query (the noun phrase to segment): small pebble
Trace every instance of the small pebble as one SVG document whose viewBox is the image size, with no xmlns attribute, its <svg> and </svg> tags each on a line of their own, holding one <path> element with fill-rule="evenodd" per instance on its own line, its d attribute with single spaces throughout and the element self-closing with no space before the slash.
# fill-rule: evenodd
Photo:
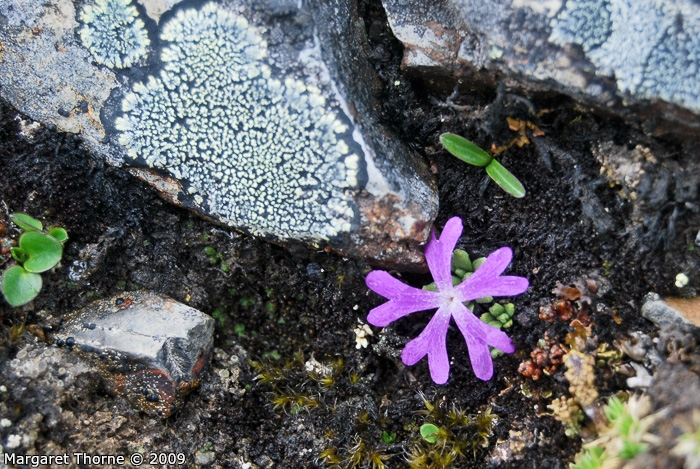
<svg viewBox="0 0 700 469">
<path fill-rule="evenodd" d="M 6 448 L 10 449 L 14 449 L 18 448 L 21 444 L 21 439 L 20 435 L 10 434 L 7 439 Z"/>
</svg>

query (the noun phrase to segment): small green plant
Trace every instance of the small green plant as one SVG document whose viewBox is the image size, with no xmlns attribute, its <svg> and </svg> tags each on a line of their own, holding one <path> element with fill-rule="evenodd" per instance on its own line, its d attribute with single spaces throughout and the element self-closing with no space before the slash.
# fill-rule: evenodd
<svg viewBox="0 0 700 469">
<path fill-rule="evenodd" d="M 480 319 L 488 324 L 498 328 L 510 328 L 513 323 L 512 319 L 515 310 L 513 303 L 508 303 L 503 305 L 496 303 L 490 307 L 488 312 L 481 315 Z"/>
<path fill-rule="evenodd" d="M 594 447 L 589 449 L 585 449 L 577 455 L 574 463 L 569 467 L 572 469 L 601 469 L 606 459 L 606 457 L 604 449 L 599 447 Z"/>
<path fill-rule="evenodd" d="M 220 261 L 221 270 L 224 272 L 228 272 L 229 268 L 228 264 L 223 260 L 223 255 L 215 250 L 217 249 L 207 245 L 204 249 L 205 254 L 209 257 L 209 263 L 213 266 L 217 265 Z"/>
<path fill-rule="evenodd" d="M 436 443 L 440 434 L 440 428 L 435 425 L 430 423 L 425 424 L 421 425 L 420 430 L 421 437 L 428 443 L 432 444 Z"/>
<path fill-rule="evenodd" d="M 17 264 L 10 267 L 4 272 L 2 280 L 2 291 L 5 298 L 13 307 L 21 306 L 33 300 L 41 290 L 42 282 L 41 273 L 49 270 L 58 264 L 62 257 L 63 251 L 63 244 L 69 239 L 66 230 L 60 227 L 54 227 L 44 231 L 42 223 L 29 215 L 18 213 L 10 215 L 11 220 L 23 231 L 17 247 L 12 247 L 11 254 Z"/>
<path fill-rule="evenodd" d="M 570 469 L 595 469 L 605 467 L 608 460 L 629 461 L 647 451 L 649 447 L 656 446 L 661 442 L 660 438 L 650 432 L 659 417 L 657 414 L 650 414 L 651 408 L 651 401 L 647 395 L 632 396 L 626 403 L 616 396 L 610 398 L 603 412 L 606 420 L 604 429 L 597 440 L 584 445 L 582 451 L 577 455 L 574 463 L 570 465 Z"/>
<path fill-rule="evenodd" d="M 417 412 L 424 417 L 424 423 L 419 426 L 419 435 L 415 435 L 406 447 L 408 466 L 412 469 L 446 469 L 452 467 L 454 462 L 474 456 L 489 445 L 488 439 L 491 435 L 496 416 L 492 414 L 490 408 L 476 415 L 470 415 L 457 406 L 450 407 L 443 403 L 435 404 L 423 398 L 425 409 Z"/>
<path fill-rule="evenodd" d="M 473 143 L 455 134 L 449 133 L 445 133 L 440 136 L 440 142 L 446 150 L 459 159 L 469 164 L 479 167 L 484 167 L 488 175 L 502 188 L 511 195 L 517 198 L 521 198 L 525 196 L 526 192 L 523 186 L 518 179 L 488 153 Z"/>
<path fill-rule="evenodd" d="M 395 441 L 397 436 L 395 432 L 391 433 L 391 434 L 386 431 L 382 431 L 381 439 L 382 443 L 387 444 L 387 445 L 391 444 Z"/>
</svg>

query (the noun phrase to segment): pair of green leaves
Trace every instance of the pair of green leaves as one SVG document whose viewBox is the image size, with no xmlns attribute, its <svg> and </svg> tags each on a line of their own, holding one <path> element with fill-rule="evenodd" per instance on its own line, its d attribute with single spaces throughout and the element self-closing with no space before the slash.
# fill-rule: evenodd
<svg viewBox="0 0 700 469">
<path fill-rule="evenodd" d="M 445 133 L 440 136 L 440 143 L 453 155 L 463 161 L 472 165 L 480 167 L 484 167 L 487 173 L 500 187 L 513 196 L 517 198 L 521 198 L 525 196 L 525 189 L 515 176 L 489 154 L 478 146 L 460 136 L 450 133 Z"/>
<path fill-rule="evenodd" d="M 47 271 L 57 265 L 62 257 L 63 244 L 67 241 L 68 237 L 66 230 L 60 227 L 51 228 L 44 233 L 42 223 L 29 215 L 18 213 L 10 216 L 11 220 L 24 231 L 19 240 L 19 246 L 11 249 L 12 256 L 19 264 L 6 269 L 2 279 L 2 290 L 7 302 L 16 307 L 23 305 L 33 300 L 38 294 L 42 286 L 42 279 L 40 273 Z"/>
</svg>

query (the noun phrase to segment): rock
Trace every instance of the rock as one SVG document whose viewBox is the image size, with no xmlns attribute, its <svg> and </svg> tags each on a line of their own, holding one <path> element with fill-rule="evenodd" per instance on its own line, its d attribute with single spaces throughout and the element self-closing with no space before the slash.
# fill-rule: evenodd
<svg viewBox="0 0 700 469">
<path fill-rule="evenodd" d="M 24 451 L 31 449 L 36 435 L 47 431 L 58 435 L 62 434 L 65 422 L 71 412 L 64 411 L 65 402 L 72 402 L 73 396 L 85 392 L 89 394 L 98 392 L 99 387 L 96 383 L 94 370 L 80 358 L 63 349 L 48 347 L 36 338 L 19 350 L 15 358 L 3 364 L 4 383 L 0 397 L 0 409 L 15 408 L 34 409 L 29 412 L 18 414 L 12 418 L 12 424 L 7 430 L 15 437 L 8 437 L 6 448 L 13 449 L 22 447 Z M 75 425 L 70 430 L 74 431 Z"/>
<path fill-rule="evenodd" d="M 211 451 L 205 452 L 197 452 L 195 455 L 195 464 L 198 466 L 206 466 L 210 464 L 214 461 L 216 457 L 215 453 Z"/>
<path fill-rule="evenodd" d="M 425 242 L 437 211 L 437 192 L 426 164 L 379 123 L 376 108 L 377 96 L 360 85 L 378 82 L 362 50 L 366 38 L 360 34 L 344 37 L 351 17 L 339 21 L 333 11 L 350 12 L 351 0 L 312 2 L 310 10 L 295 2 L 277 0 L 181 3 L 173 0 L 142 0 L 143 7 L 128 0 L 59 1 L 47 6 L 28 0 L 0 0 L 0 39 L 3 45 L 4 72 L 0 78 L 0 95 L 35 120 L 82 136 L 86 147 L 109 164 L 125 167 L 163 193 L 163 197 L 237 229 L 283 244 L 302 242 L 315 248 L 325 246 L 352 257 L 366 257 L 378 265 L 423 265 L 420 245 Z M 314 27 L 322 32 L 314 37 Z"/>
<path fill-rule="evenodd" d="M 494 81 L 498 72 L 511 82 L 519 82 L 532 91 L 552 90 L 560 92 L 605 111 L 612 111 L 636 122 L 642 121 L 650 131 L 692 134 L 700 125 L 700 83 L 697 79 L 700 60 L 700 11 L 693 0 L 673 0 L 663 2 L 652 0 L 631 3 L 625 0 L 556 0 L 544 2 L 529 0 L 500 1 L 460 0 L 439 0 L 432 2 L 413 2 L 405 0 L 382 0 L 392 31 L 405 46 L 404 65 L 412 70 L 442 75 L 451 74 L 471 80 Z"/>
<path fill-rule="evenodd" d="M 683 317 L 681 313 L 665 302 L 663 300 L 660 296 L 654 293 L 650 293 L 645 296 L 641 311 L 641 315 L 645 318 L 653 322 L 659 326 L 663 326 L 676 324 L 689 323 L 690 321 Z"/>
<path fill-rule="evenodd" d="M 172 412 L 186 394 L 198 385 L 202 372 L 207 366 L 211 354 L 213 339 L 214 320 L 195 309 L 149 292 L 131 292 L 106 300 L 101 300 L 67 317 L 61 329 L 54 337 L 55 344 L 80 354 L 98 366 L 112 391 L 125 396 L 138 408 L 147 412 L 167 416 Z"/>
</svg>

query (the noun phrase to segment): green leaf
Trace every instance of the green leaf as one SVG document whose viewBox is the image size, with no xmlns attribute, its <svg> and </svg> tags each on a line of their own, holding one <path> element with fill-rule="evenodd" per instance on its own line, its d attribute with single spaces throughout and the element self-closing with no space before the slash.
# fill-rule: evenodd
<svg viewBox="0 0 700 469">
<path fill-rule="evenodd" d="M 490 313 L 495 317 L 499 316 L 505 312 L 505 309 L 503 305 L 496 303 L 489 308 Z"/>
<path fill-rule="evenodd" d="M 472 264 L 474 271 L 475 271 L 486 261 L 486 257 L 481 257 L 476 259 L 475 259 Z"/>
<path fill-rule="evenodd" d="M 571 469 L 598 469 L 602 468 L 604 462 L 607 458 L 604 448 L 596 446 L 595 447 L 583 449 L 576 457 L 575 463 L 571 465 Z"/>
<path fill-rule="evenodd" d="M 516 198 L 520 198 L 524 197 L 526 193 L 524 188 L 517 178 L 504 167 L 495 159 L 485 168 L 489 176 L 502 188 L 507 192 Z"/>
<path fill-rule="evenodd" d="M 51 228 L 48 232 L 49 235 L 52 236 L 62 244 L 64 244 L 68 239 L 68 234 L 66 230 L 64 228 L 60 227 L 53 227 L 55 228 Z"/>
<path fill-rule="evenodd" d="M 486 312 L 488 313 L 484 313 L 480 316 L 480 320 L 486 323 L 489 323 L 495 320 L 494 316 L 490 313 Z"/>
<path fill-rule="evenodd" d="M 22 264 L 27 260 L 27 256 L 24 250 L 18 247 L 15 247 L 11 248 L 11 254 L 14 259 L 19 263 Z"/>
<path fill-rule="evenodd" d="M 10 219 L 19 227 L 26 232 L 37 231 L 41 231 L 43 227 L 42 223 L 38 220 L 26 214 L 20 213 L 15 213 L 10 215 Z"/>
<path fill-rule="evenodd" d="M 26 253 L 27 259 L 24 263 L 24 268 L 30 272 L 40 273 L 48 270 L 55 266 L 60 260 L 62 256 L 62 247 L 59 241 L 54 237 L 36 231 L 24 233 L 20 238 L 19 245 Z"/>
<path fill-rule="evenodd" d="M 440 136 L 440 142 L 452 155 L 469 164 L 480 167 L 485 167 L 491 163 L 493 159 L 487 152 L 471 142 L 455 134 L 449 133 L 445 133 Z"/>
<path fill-rule="evenodd" d="M 21 266 L 13 266 L 6 270 L 2 279 L 2 290 L 6 300 L 14 307 L 23 305 L 33 300 L 38 294 L 42 286 L 42 279 L 39 274 L 28 272 Z"/>
<path fill-rule="evenodd" d="M 420 431 L 421 435 L 426 442 L 433 444 L 437 441 L 440 431 L 440 429 L 434 424 L 427 423 L 420 426 Z"/>
<path fill-rule="evenodd" d="M 453 253 L 452 260 L 452 268 L 455 273 L 458 269 L 464 271 L 464 273 L 468 272 L 473 271 L 472 264 L 469 254 L 465 251 L 460 249 L 456 249 Z M 465 274 L 457 274 L 462 276 Z"/>
</svg>

